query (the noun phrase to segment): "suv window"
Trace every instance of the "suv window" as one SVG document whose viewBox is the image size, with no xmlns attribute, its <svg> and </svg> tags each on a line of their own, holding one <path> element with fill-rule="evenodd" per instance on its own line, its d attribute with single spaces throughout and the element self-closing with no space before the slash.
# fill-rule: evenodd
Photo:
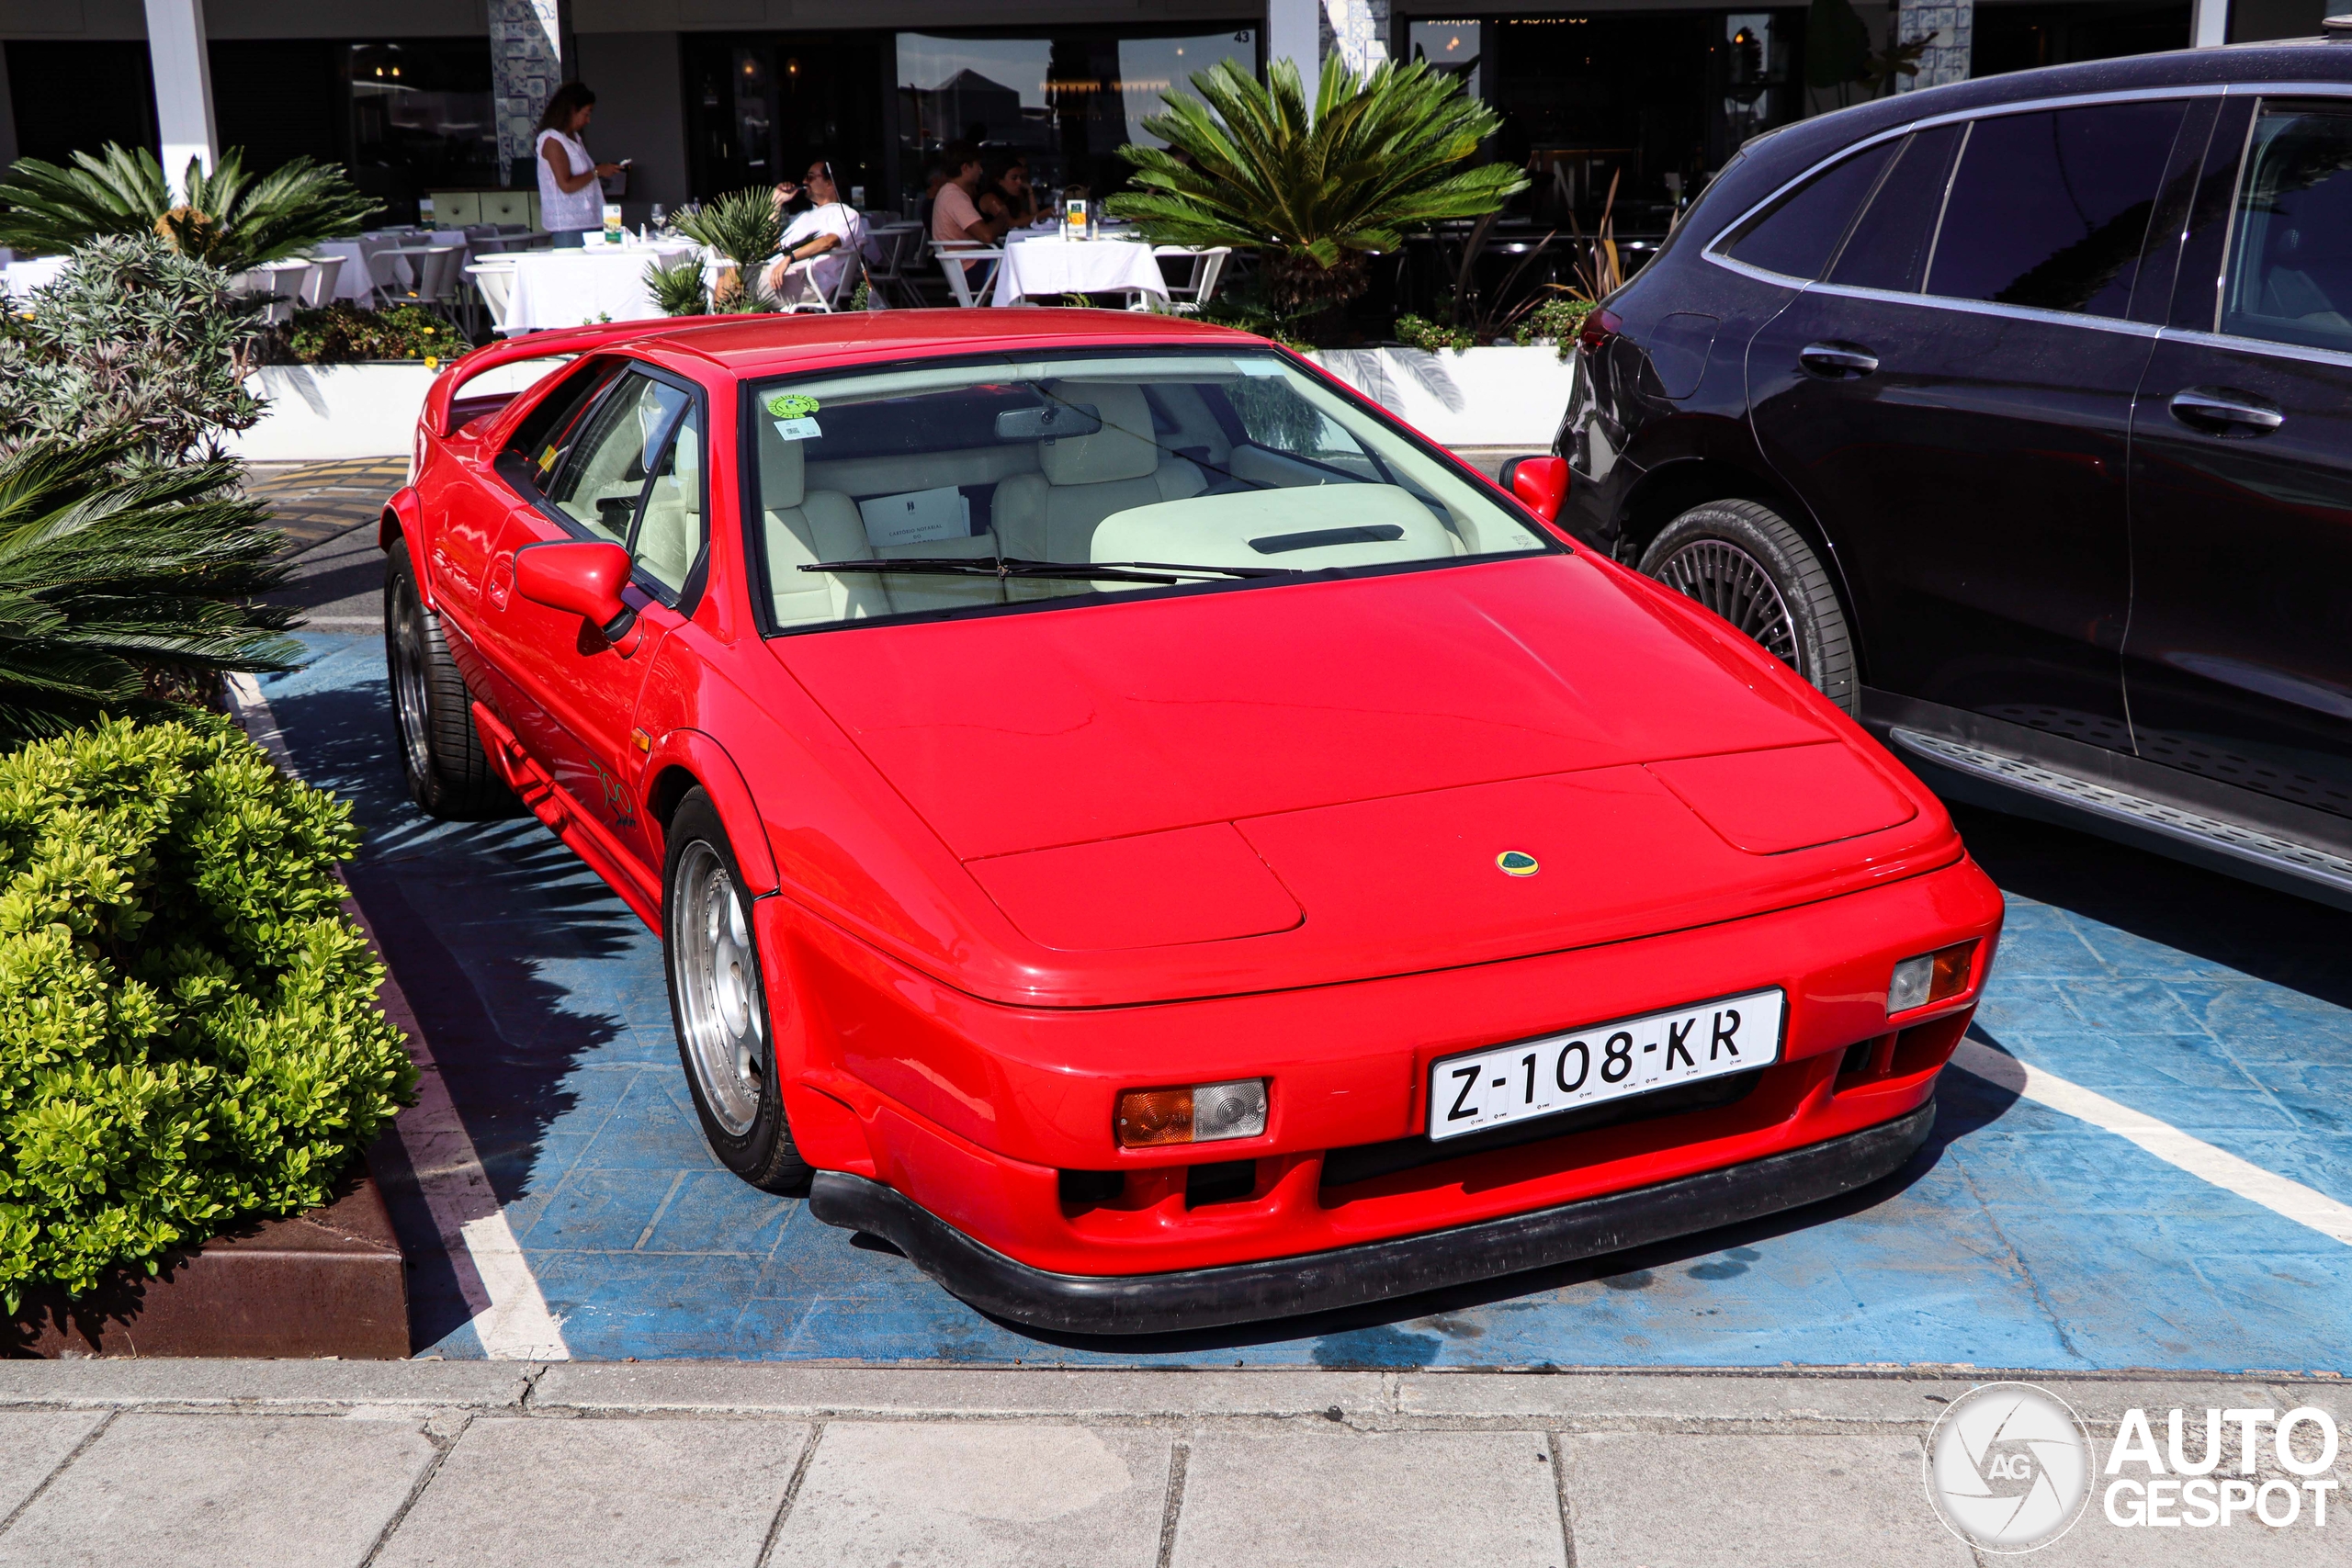
<svg viewBox="0 0 2352 1568">
<path fill-rule="evenodd" d="M 1742 263 L 1786 276 L 1809 280 L 1817 278 L 1853 219 L 1902 145 L 1902 138 L 1894 138 L 1860 151 L 1814 177 L 1752 221 L 1729 247 L 1727 254 Z"/>
<path fill-rule="evenodd" d="M 2220 331 L 2236 335 L 2335 349 L 2352 349 L 2352 107 L 2265 103 L 2255 119 L 2235 211 Z"/>
<path fill-rule="evenodd" d="M 1830 270 L 1830 283 L 1908 292 L 1918 289 L 1920 273 L 1942 204 L 1952 154 L 1962 137 L 1959 127 L 1942 126 L 1912 135 Z"/>
<path fill-rule="evenodd" d="M 2114 105 L 1987 118 L 1972 123 L 1949 194 L 1926 288 L 1931 294 L 2118 318 L 2125 316 L 2162 175 L 2188 107 L 2183 102 Z"/>
</svg>

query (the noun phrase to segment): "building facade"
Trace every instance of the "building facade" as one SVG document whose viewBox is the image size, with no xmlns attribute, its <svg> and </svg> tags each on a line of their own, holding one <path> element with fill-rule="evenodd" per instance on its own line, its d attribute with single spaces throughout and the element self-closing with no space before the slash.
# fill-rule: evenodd
<svg viewBox="0 0 2352 1568">
<path fill-rule="evenodd" d="M 1871 94 L 1867 82 L 1824 79 L 1823 6 L 1693 6 L 1675 0 L 1617 0 L 1573 10 L 1545 0 L 0 0 L 0 164 L 121 141 L 162 149 L 169 165 L 203 148 L 243 147 L 260 168 L 305 153 L 341 162 L 401 220 L 429 192 L 531 184 L 531 127 L 547 91 L 562 79 L 583 79 L 600 95 L 588 142 L 601 159 L 632 158 L 624 203 L 633 221 L 647 210 L 786 176 L 822 156 L 862 206 L 912 210 L 932 153 L 955 138 L 1022 150 L 1040 186 L 1109 189 L 1125 176 L 1117 148 L 1149 137 L 1142 122 L 1194 72 L 1227 58 L 1258 70 L 1271 58 L 1422 58 L 1457 73 L 1502 117 L 1499 154 L 1532 165 L 1537 185 L 1521 204 L 1537 222 L 1590 222 L 1614 188 L 1621 231 L 1660 216 L 1757 131 Z M 1890 89 L 2065 61 L 2317 30 L 2323 0 L 1858 0 L 1839 70 L 1894 41 L 1925 43 L 1920 73 Z"/>
</svg>

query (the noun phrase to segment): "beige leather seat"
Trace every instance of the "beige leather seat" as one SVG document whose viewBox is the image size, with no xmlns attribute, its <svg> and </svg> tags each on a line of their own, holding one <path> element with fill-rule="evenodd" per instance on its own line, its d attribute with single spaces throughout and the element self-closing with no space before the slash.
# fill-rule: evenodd
<svg viewBox="0 0 2352 1568">
<path fill-rule="evenodd" d="M 875 556 L 856 505 L 840 491 L 806 490 L 803 445 L 778 437 L 770 421 L 757 421 L 763 537 L 774 616 L 784 626 L 891 614 L 892 607 L 881 578 L 864 574 L 803 573 L 797 567 L 822 560 L 867 559 Z"/>
<path fill-rule="evenodd" d="M 1205 490 L 1204 477 L 1191 461 L 1165 455 L 1156 436 L 1149 407 L 1139 386 L 1085 382 L 1048 382 L 1045 389 L 1050 398 L 1097 409 L 1102 429 L 1091 435 L 1042 440 L 1037 445 L 1040 472 L 1012 475 L 997 485 L 992 506 L 996 534 L 1006 555 L 1034 559 L 1088 561 L 1095 530 L 1104 518 L 1126 509 L 1192 497 Z M 1070 592 L 1069 584 L 1016 581 L 1010 586 L 1015 599 Z"/>
<path fill-rule="evenodd" d="M 647 495 L 645 511 L 637 534 L 637 565 L 674 592 L 682 589 L 703 544 L 701 439 L 698 418 L 690 411 Z"/>
<path fill-rule="evenodd" d="M 761 492 L 771 594 L 776 625 L 789 626 L 1004 603 L 1003 587 L 995 577 L 911 576 L 890 578 L 866 573 L 803 573 L 797 567 L 816 561 L 933 557 L 988 559 L 997 552 L 993 538 L 983 536 L 875 548 L 854 500 L 837 490 L 808 490 L 803 443 L 783 440 L 764 419 L 760 423 Z"/>
</svg>

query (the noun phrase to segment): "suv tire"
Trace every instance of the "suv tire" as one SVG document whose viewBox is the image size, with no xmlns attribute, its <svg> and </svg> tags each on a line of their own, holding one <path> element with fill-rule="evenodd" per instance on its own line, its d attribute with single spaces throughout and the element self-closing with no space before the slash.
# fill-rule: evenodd
<svg viewBox="0 0 2352 1568">
<path fill-rule="evenodd" d="M 1858 711 L 1859 693 L 1850 632 L 1829 574 L 1815 550 L 1787 520 L 1767 506 L 1748 501 L 1722 501 L 1693 507 L 1675 518 L 1649 545 L 1638 563 L 1640 571 L 1716 613 L 1796 671 L 1850 716 Z"/>
<path fill-rule="evenodd" d="M 686 793 L 667 825 L 662 916 L 664 966 L 682 1063 L 707 1144 L 720 1162 L 749 1184 L 775 1193 L 803 1190 L 813 1171 L 798 1154 L 783 1101 L 775 1028 L 741 869 L 717 810 L 698 786 Z"/>
<path fill-rule="evenodd" d="M 483 819 L 516 815 L 521 804 L 492 770 L 473 720 L 470 692 L 447 649 L 435 615 L 423 606 L 406 537 L 397 536 L 388 555 L 384 592 L 386 651 L 396 741 L 409 795 L 426 813 L 441 818 Z"/>
</svg>

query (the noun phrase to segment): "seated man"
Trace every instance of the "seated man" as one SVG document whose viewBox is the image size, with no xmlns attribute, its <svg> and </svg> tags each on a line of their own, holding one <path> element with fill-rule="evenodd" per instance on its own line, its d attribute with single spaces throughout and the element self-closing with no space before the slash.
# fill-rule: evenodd
<svg viewBox="0 0 2352 1568">
<path fill-rule="evenodd" d="M 993 246 L 1012 225 L 1008 221 L 983 217 L 975 200 L 982 181 L 983 163 L 979 150 L 969 141 L 950 142 L 941 152 L 941 167 L 955 171 L 947 182 L 940 186 L 933 203 L 931 236 L 935 243 L 967 243 L 980 246 Z M 969 275 L 969 263 L 951 263 L 962 268 Z"/>
<path fill-rule="evenodd" d="M 779 203 L 792 201 L 805 191 L 813 205 L 792 219 L 782 237 L 782 250 L 762 274 L 765 288 L 787 308 L 805 303 L 831 301 L 854 251 L 871 262 L 881 259 L 862 216 L 842 200 L 829 160 L 819 159 L 810 165 L 802 186 L 786 181 L 775 187 Z"/>
</svg>

